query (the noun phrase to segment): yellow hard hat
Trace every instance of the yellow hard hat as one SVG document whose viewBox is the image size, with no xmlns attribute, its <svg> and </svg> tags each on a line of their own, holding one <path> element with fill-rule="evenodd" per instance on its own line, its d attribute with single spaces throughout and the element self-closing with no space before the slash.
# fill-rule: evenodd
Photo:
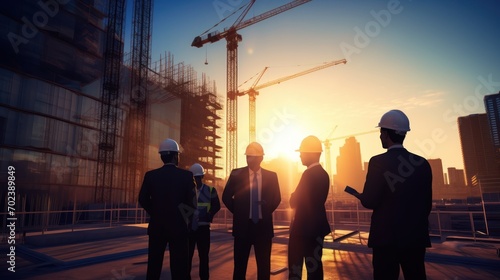
<svg viewBox="0 0 500 280">
<path fill-rule="evenodd" d="M 255 142 L 251 142 L 247 147 L 245 153 L 245 155 L 250 156 L 262 156 L 264 155 L 264 151 L 262 146 L 259 143 Z"/>
<path fill-rule="evenodd" d="M 321 141 L 315 136 L 312 135 L 305 137 L 302 141 L 299 149 L 295 151 L 306 153 L 321 153 L 322 151 L 322 145 Z"/>
</svg>

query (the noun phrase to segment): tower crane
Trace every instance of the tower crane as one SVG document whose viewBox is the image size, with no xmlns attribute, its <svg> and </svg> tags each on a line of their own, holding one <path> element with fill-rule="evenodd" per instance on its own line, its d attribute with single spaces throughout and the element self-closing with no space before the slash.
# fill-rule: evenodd
<svg viewBox="0 0 500 280">
<path fill-rule="evenodd" d="M 331 159 L 330 150 L 329 150 L 331 145 L 329 141 L 327 140 L 323 142 L 325 147 L 325 156 L 326 166 L 326 170 L 330 177 L 331 177 Z M 335 125 L 335 126 L 332 130 L 327 137 L 327 139 L 330 139 L 333 134 L 336 130 L 338 126 L 339 125 Z"/>
<path fill-rule="evenodd" d="M 199 48 L 208 43 L 213 43 L 225 38 L 227 42 L 227 77 L 226 86 L 227 94 L 226 98 L 227 102 L 226 141 L 226 175 L 235 167 L 237 161 L 237 84 L 238 75 L 237 54 L 238 44 L 243 38 L 237 31 L 271 17 L 313 0 L 296 0 L 246 20 L 243 20 L 256 0 L 251 0 L 237 19 L 234 24 L 222 32 L 216 31 L 205 34 L 195 37 L 191 45 Z"/>
<path fill-rule="evenodd" d="M 258 90 L 292 79 L 320 70 L 333 66 L 340 64 L 345 64 L 348 62 L 344 59 L 332 61 L 300 72 L 287 76 L 280 78 L 264 83 L 260 85 L 256 85 L 268 67 L 265 67 L 252 86 L 247 90 L 242 92 L 238 92 L 238 96 L 242 96 L 248 93 L 249 99 L 249 136 L 250 142 L 256 141 L 256 97 L 259 93 Z"/>
</svg>

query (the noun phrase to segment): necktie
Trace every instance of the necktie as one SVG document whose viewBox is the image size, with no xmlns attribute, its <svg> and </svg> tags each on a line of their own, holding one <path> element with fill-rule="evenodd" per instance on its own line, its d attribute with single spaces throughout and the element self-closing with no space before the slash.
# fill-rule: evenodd
<svg viewBox="0 0 500 280">
<path fill-rule="evenodd" d="M 258 223 L 259 217 L 259 211 L 258 192 L 258 181 L 257 174 L 255 171 L 254 174 L 251 192 L 252 210 L 252 220 L 254 223 Z"/>
</svg>

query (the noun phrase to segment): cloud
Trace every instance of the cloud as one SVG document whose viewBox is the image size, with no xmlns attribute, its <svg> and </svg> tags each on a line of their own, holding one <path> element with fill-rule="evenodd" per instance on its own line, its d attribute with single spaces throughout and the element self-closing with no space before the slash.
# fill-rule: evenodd
<svg viewBox="0 0 500 280">
<path fill-rule="evenodd" d="M 435 107 L 444 102 L 444 98 L 442 97 L 446 94 L 444 92 L 435 90 L 422 90 L 424 91 L 415 92 L 413 95 L 405 97 L 393 99 L 391 101 L 391 105 L 402 110 L 407 109 L 411 109 L 425 107 Z"/>
</svg>

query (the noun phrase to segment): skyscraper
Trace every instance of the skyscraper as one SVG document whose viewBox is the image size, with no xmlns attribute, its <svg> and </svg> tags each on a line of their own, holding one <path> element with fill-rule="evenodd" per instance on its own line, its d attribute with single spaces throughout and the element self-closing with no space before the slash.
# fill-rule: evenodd
<svg viewBox="0 0 500 280">
<path fill-rule="evenodd" d="M 490 129 L 491 136 L 496 153 L 496 161 L 500 170 L 500 92 L 496 94 L 486 95 L 484 98 L 484 102 L 489 125 Z"/>
<path fill-rule="evenodd" d="M 466 177 L 467 185 L 472 186 L 471 178 L 476 175 L 483 176 L 493 176 L 498 175 L 499 171 L 498 166 L 495 160 L 495 151 L 486 114 L 474 114 L 467 116 L 459 117 L 458 122 L 459 132 L 463 157 L 464 166 Z"/>
<path fill-rule="evenodd" d="M 439 157 L 438 159 L 428 159 L 428 161 L 431 167 L 433 180 L 433 187 L 443 187 L 444 185 L 444 177 L 442 161 Z"/>
<path fill-rule="evenodd" d="M 362 168 L 363 166 L 360 148 L 360 144 L 355 137 L 350 137 L 345 140 L 345 144 L 339 148 L 339 155 L 336 161 L 336 167 L 337 173 L 334 177 L 334 185 L 337 189 L 337 192 L 344 189 L 345 186 L 348 185 L 356 189 L 361 192 L 363 188 L 365 179 L 365 175 Z"/>
<path fill-rule="evenodd" d="M 454 167 L 449 167 L 448 169 L 448 173 L 449 183 L 450 187 L 455 188 L 460 188 L 465 187 L 465 179 L 464 170 L 462 169 L 457 169 Z"/>
</svg>

